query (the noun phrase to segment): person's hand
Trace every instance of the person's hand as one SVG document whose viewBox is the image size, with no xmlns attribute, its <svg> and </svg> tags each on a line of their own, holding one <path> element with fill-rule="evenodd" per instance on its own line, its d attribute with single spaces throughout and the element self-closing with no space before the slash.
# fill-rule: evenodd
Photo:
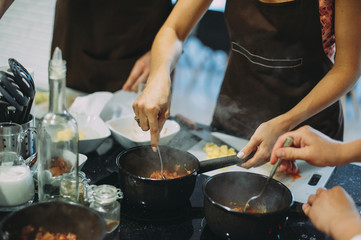
<svg viewBox="0 0 361 240">
<path fill-rule="evenodd" d="M 313 165 L 322 167 L 327 166 L 337 166 L 343 163 L 338 155 L 342 151 L 338 150 L 341 143 L 332 139 L 320 132 L 316 130 L 309 126 L 303 126 L 296 130 L 286 133 L 279 137 L 273 148 L 270 163 L 274 165 L 279 157 L 283 161 L 280 167 L 280 171 L 294 172 L 294 170 L 291 164 L 298 159 L 304 160 L 310 164 Z M 284 142 L 287 137 L 293 137 L 293 146 L 284 148 L 282 146 Z"/>
<path fill-rule="evenodd" d="M 361 233 L 361 219 L 352 199 L 341 186 L 337 186 L 329 190 L 327 190 L 322 188 L 318 189 L 315 195 L 310 195 L 307 202 L 302 207 L 304 212 L 310 219 L 317 229 L 331 236 L 337 240 L 349 239 Z"/>
<path fill-rule="evenodd" d="M 170 88 L 171 82 L 169 74 L 165 72 L 158 71 L 155 76 L 150 75 L 146 88 L 143 91 L 138 97 L 133 104 L 133 108 L 135 115 L 139 120 L 139 125 L 143 131 L 150 130 L 151 140 L 151 145 L 156 152 L 156 147 L 158 146 L 159 134 L 166 120 L 170 115 L 170 98 L 171 92 Z"/>
<path fill-rule="evenodd" d="M 269 161 L 274 144 L 279 136 L 284 133 L 289 129 L 283 124 L 282 116 L 280 116 L 263 123 L 258 127 L 248 143 L 238 154 L 239 157 L 244 158 L 248 156 L 253 152 L 255 152 L 254 156 L 246 162 L 242 164 L 242 167 L 248 168 L 252 167 L 256 167 L 261 165 Z"/>
<path fill-rule="evenodd" d="M 148 51 L 141 57 L 136 61 L 125 84 L 123 85 L 122 90 L 127 91 L 129 91 L 138 92 L 138 88 L 141 83 L 145 84 L 147 81 L 150 71 L 150 58 L 151 60 L 150 54 L 151 56 L 150 51 Z"/>
</svg>

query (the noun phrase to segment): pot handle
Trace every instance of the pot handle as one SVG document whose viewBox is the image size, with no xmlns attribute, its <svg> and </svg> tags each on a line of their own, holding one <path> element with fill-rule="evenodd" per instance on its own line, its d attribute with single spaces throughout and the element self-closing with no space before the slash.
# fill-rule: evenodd
<svg viewBox="0 0 361 240">
<path fill-rule="evenodd" d="M 238 158 L 237 155 L 228 156 L 224 157 L 217 158 L 205 160 L 198 162 L 200 163 L 200 167 L 199 168 L 198 173 L 202 173 L 206 172 L 225 167 L 237 164 L 239 164 L 239 165 L 247 161 L 251 158 L 252 158 L 255 152 L 254 152 L 250 154 L 250 155 L 243 159 Z"/>
</svg>

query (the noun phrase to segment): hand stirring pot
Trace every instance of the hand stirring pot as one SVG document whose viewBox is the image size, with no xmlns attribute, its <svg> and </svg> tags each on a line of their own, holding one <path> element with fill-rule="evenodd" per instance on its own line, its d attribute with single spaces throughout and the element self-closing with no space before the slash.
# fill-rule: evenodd
<svg viewBox="0 0 361 240">
<path fill-rule="evenodd" d="M 265 190 L 269 184 L 270 181 L 273 177 L 275 173 L 281 162 L 281 160 L 279 157 L 276 163 L 273 167 L 269 176 L 266 181 L 266 182 L 261 191 L 258 195 L 252 196 L 254 197 L 249 198 L 245 205 L 244 204 L 243 212 L 247 212 L 246 211 L 248 205 L 250 209 L 257 209 L 258 212 L 266 212 L 266 208 L 262 202 L 262 198 L 261 197 Z M 290 137 L 288 137 L 285 141 L 283 145 L 283 147 L 288 147 L 292 145 L 293 141 L 294 140 Z M 250 204 L 252 201 L 252 207 Z M 254 200 L 258 199 L 257 200 L 257 201 Z"/>
</svg>

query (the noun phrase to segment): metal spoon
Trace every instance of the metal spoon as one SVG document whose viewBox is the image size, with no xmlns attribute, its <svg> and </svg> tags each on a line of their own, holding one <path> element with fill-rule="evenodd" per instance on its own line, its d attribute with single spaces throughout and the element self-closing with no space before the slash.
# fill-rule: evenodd
<svg viewBox="0 0 361 240">
<path fill-rule="evenodd" d="M 276 163 L 273 167 L 269 176 L 266 181 L 266 182 L 261 191 L 258 195 L 252 196 L 254 197 L 249 198 L 245 205 L 244 204 L 243 212 L 246 212 L 247 205 L 254 209 L 262 209 L 261 213 L 266 211 L 265 207 L 262 208 L 259 206 L 264 204 L 262 203 L 260 203 L 261 195 L 262 195 L 269 184 L 270 181 L 273 177 L 275 173 L 281 162 L 281 160 L 279 157 Z M 284 141 L 283 147 L 287 147 L 293 144 L 293 138 L 289 137 Z M 250 203 L 252 200 L 253 202 L 253 206 L 257 206 L 255 207 L 251 207 Z M 254 203 L 255 201 L 253 200 L 258 199 L 256 202 L 257 204 Z"/>
<path fill-rule="evenodd" d="M 159 147 L 158 145 L 157 150 L 159 156 L 161 168 L 161 173 L 160 171 L 162 179 L 165 180 L 166 179 L 164 175 L 163 174 L 163 163 Z"/>
</svg>

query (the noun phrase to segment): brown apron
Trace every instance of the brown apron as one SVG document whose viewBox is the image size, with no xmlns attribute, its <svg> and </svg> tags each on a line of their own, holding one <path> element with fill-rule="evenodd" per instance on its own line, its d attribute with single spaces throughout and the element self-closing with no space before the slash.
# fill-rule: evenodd
<svg viewBox="0 0 361 240">
<path fill-rule="evenodd" d="M 228 0 L 225 11 L 225 15 L 230 34 L 232 49 L 230 53 L 228 66 L 218 99 L 212 123 L 213 127 L 230 134 L 249 139 L 260 124 L 288 111 L 304 98 L 332 67 L 332 63 L 323 51 L 320 20 L 317 0 L 296 0 L 289 2 L 273 4 L 261 2 L 257 0 Z M 343 115 L 340 102 L 337 102 L 300 125 L 308 124 L 333 138 L 343 140 Z"/>
<path fill-rule="evenodd" d="M 59 46 L 63 52 L 63 57 L 67 62 L 67 86 L 79 90 L 86 92 L 105 91 L 116 91 L 120 89 L 125 82 L 136 60 L 149 50 L 157 32 L 164 22 L 172 9 L 172 5 L 171 0 L 57 0 L 56 7 L 52 48 L 52 53 L 56 46 Z"/>
</svg>

